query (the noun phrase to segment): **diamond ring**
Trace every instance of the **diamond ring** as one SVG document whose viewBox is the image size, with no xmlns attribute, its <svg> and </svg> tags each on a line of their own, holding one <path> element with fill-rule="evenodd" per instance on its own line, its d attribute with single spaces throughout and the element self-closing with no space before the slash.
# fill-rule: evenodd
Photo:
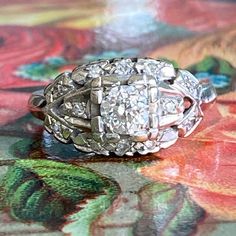
<svg viewBox="0 0 236 236">
<path fill-rule="evenodd" d="M 70 73 L 62 73 L 40 93 L 34 93 L 28 102 L 34 115 L 44 120 L 45 129 L 51 133 L 59 140 L 64 143 L 73 143 L 76 148 L 85 152 L 93 152 L 105 155 L 113 153 L 120 156 L 126 155 L 154 153 L 175 143 L 179 136 L 187 136 L 191 134 L 203 118 L 203 105 L 212 103 L 217 96 L 214 87 L 207 81 L 200 82 L 188 71 L 174 68 L 172 64 L 166 61 L 156 60 L 149 58 L 130 58 L 128 59 L 121 59 L 101 60 L 78 66 Z"/>
</svg>

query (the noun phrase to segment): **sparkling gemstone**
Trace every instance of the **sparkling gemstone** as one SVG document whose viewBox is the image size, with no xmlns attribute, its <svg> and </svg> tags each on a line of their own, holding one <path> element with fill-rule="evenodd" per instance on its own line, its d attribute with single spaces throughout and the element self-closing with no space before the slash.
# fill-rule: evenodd
<svg viewBox="0 0 236 236">
<path fill-rule="evenodd" d="M 57 123 L 55 123 L 52 125 L 52 130 L 56 133 L 57 133 L 61 131 L 61 127 L 60 124 Z M 55 121 L 56 122 L 56 121 Z"/>
<path fill-rule="evenodd" d="M 174 68 L 171 64 L 164 61 L 158 61 L 151 59 L 139 59 L 137 63 L 136 62 L 135 67 L 138 73 L 141 74 L 143 73 L 147 75 L 150 75 L 154 77 L 160 81 L 168 80 L 172 78 L 173 77 L 175 77 L 176 73 Z"/>
<path fill-rule="evenodd" d="M 135 68 L 137 69 L 138 73 L 146 73 L 144 74 L 155 76 L 155 75 L 159 69 L 161 64 L 162 63 L 154 60 L 142 59 L 141 59 L 136 63 Z"/>
<path fill-rule="evenodd" d="M 180 111 L 182 112 L 184 109 L 183 100 L 180 96 L 179 99 L 176 95 L 176 98 L 173 97 L 169 98 L 171 97 L 166 97 L 162 98 L 163 108 L 164 109 L 166 113 L 173 114 L 177 114 L 179 110 Z"/>
<path fill-rule="evenodd" d="M 93 78 L 96 78 L 102 75 L 103 73 L 103 69 L 98 65 L 91 65 L 89 68 L 89 76 Z"/>
<path fill-rule="evenodd" d="M 147 141 L 145 141 L 144 144 L 148 149 L 152 149 L 156 147 L 157 145 L 157 141 L 153 141 L 149 140 Z"/>
<path fill-rule="evenodd" d="M 86 118 L 84 119 L 88 118 L 87 110 L 87 106 L 86 102 L 66 102 L 63 107 L 63 108 L 66 113 L 68 112 L 73 114 L 73 115 L 77 117 Z"/>
<path fill-rule="evenodd" d="M 183 90 L 187 90 L 194 98 L 199 98 L 199 94 L 200 90 L 199 83 L 198 79 L 197 79 L 189 72 L 184 70 L 180 70 L 180 76 L 176 79 L 176 83 L 180 84 L 182 86 Z"/>
<path fill-rule="evenodd" d="M 170 113 L 176 113 L 176 109 L 177 109 L 176 105 L 174 101 L 170 101 L 166 103 L 165 106 L 166 110 Z"/>
<path fill-rule="evenodd" d="M 124 59 L 115 63 L 116 68 L 115 73 L 121 75 L 127 75 L 131 74 L 134 71 L 133 66 L 134 68 L 134 63 L 129 59 Z"/>
<path fill-rule="evenodd" d="M 140 93 L 139 89 L 134 86 L 122 85 L 121 86 L 117 86 L 110 89 L 105 93 L 105 96 L 101 104 L 101 114 L 103 118 L 105 124 L 110 131 L 120 134 L 133 134 L 139 131 L 146 130 L 149 126 L 149 114 L 148 95 L 146 89 L 142 91 L 142 96 Z"/>
<path fill-rule="evenodd" d="M 87 117 L 86 112 L 86 104 L 85 102 L 81 102 L 79 103 L 73 103 L 72 113 L 77 116 L 86 118 Z"/>
<path fill-rule="evenodd" d="M 184 124 L 184 125 L 186 129 L 186 131 L 188 131 L 193 127 L 196 122 L 194 117 L 191 117 L 185 121 Z"/>
<path fill-rule="evenodd" d="M 115 154 L 119 156 L 120 156 L 124 155 L 128 150 L 129 152 L 130 146 L 129 142 L 126 141 L 128 140 L 120 140 L 117 145 L 116 147 Z"/>
</svg>

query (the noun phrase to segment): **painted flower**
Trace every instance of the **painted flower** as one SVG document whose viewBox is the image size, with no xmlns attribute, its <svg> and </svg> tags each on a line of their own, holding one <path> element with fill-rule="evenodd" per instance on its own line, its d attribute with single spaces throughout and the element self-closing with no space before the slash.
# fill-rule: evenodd
<svg viewBox="0 0 236 236">
<path fill-rule="evenodd" d="M 1 99 L 0 108 L 0 125 L 2 126 L 12 122 L 28 113 L 28 107 L 27 107 L 29 96 L 30 98 L 30 93 L 22 92 L 1 91 L 0 94 L 0 101 Z"/>
<path fill-rule="evenodd" d="M 86 30 L 58 29 L 59 28 L 37 27 L 37 28 L 14 26 L 0 26 L 0 38 L 1 42 L 0 53 L 0 65 L 1 63 L 0 72 L 1 76 L 0 85 L 1 88 L 31 87 L 44 85 L 48 83 L 49 79 L 35 80 L 35 72 L 33 78 L 22 76 L 23 74 L 18 71 L 22 66 L 27 65 L 25 69 L 29 72 L 29 64 L 33 64 L 34 72 L 41 66 L 38 63 L 46 60 L 48 65 L 54 61 L 51 60 L 47 61 L 47 58 L 56 58 L 61 57 L 68 61 L 73 61 L 83 57 L 84 53 L 90 51 L 94 36 L 93 32 Z M 45 68 L 51 73 L 49 67 Z"/>
<path fill-rule="evenodd" d="M 217 102 L 212 109 L 206 112 L 205 118 L 197 130 L 190 137 L 181 139 L 172 147 L 161 151 L 155 155 L 163 160 L 156 161 L 153 165 L 140 168 L 140 172 L 144 175 L 154 180 L 172 183 L 180 183 L 189 187 L 189 192 L 193 200 L 205 209 L 208 213 L 216 218 L 226 220 L 236 220 L 236 171 L 235 167 L 236 163 L 236 93 L 233 92 L 228 94 L 220 96 Z"/>
<path fill-rule="evenodd" d="M 156 15 L 158 19 L 168 23 L 172 25 L 183 26 L 191 30 L 200 32 L 207 31 L 227 26 L 236 22 L 234 15 L 236 10 L 236 5 L 231 1 L 203 1 L 199 0 L 191 1 L 185 1 L 183 6 L 183 0 L 163 0 L 156 3 Z"/>
</svg>

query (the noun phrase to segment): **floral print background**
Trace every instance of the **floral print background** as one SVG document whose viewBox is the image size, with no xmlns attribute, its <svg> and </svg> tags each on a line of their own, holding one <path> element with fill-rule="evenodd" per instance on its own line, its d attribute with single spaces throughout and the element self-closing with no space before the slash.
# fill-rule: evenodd
<svg viewBox="0 0 236 236">
<path fill-rule="evenodd" d="M 19 0 L 0 0 L 0 231 L 0 235 L 34 235 L 113 236 L 192 235 L 235 235 L 236 229 L 236 85 L 236 17 L 236 2 L 219 0 L 136 0 L 132 1 L 118 0 L 103 1 L 93 0 L 43 0 L 39 1 Z M 190 137 L 181 139 L 172 147 L 155 154 L 130 158 L 93 156 L 78 152 L 71 146 L 58 143 L 53 137 L 43 130 L 42 123 L 33 118 L 28 109 L 27 102 L 31 93 L 42 88 L 61 72 L 72 69 L 75 65 L 88 61 L 103 58 L 126 57 L 149 56 L 156 58 L 166 58 L 183 68 L 187 68 L 200 79 L 210 78 L 219 94 L 216 104 L 205 115 L 203 122 Z"/>
</svg>

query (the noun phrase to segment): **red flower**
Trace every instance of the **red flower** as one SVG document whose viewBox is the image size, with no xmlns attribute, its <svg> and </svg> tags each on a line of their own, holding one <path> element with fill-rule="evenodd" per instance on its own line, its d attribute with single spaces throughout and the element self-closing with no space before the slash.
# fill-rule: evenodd
<svg viewBox="0 0 236 236">
<path fill-rule="evenodd" d="M 30 95 L 29 93 L 10 92 L 8 91 L 1 91 L 0 94 L 0 125 L 4 125 L 13 121 L 23 116 L 28 112 L 28 108 L 27 106 Z"/>
<path fill-rule="evenodd" d="M 28 79 L 23 79 L 15 74 L 16 70 L 22 65 L 29 64 L 41 61 L 49 57 L 56 57 L 61 56 L 68 60 L 77 60 L 83 56 L 86 51 L 87 53 L 92 46 L 93 38 L 93 32 L 86 30 L 79 30 L 65 29 L 42 27 L 35 27 L 5 26 L 0 26 L 0 73 L 1 77 L 0 84 L 0 88 L 20 87 L 46 85 L 49 81 L 35 81 Z"/>
<path fill-rule="evenodd" d="M 226 3 L 222 1 L 206 1 L 198 0 L 192 1 L 172 0 L 163 0 L 158 2 L 156 5 L 157 9 L 157 15 L 158 19 L 173 25 L 182 26 L 194 31 L 199 31 L 199 32 L 212 30 L 218 28 L 222 28 L 236 23 L 235 13 L 236 9 L 236 5 L 234 2 L 230 3 L 228 2 Z"/>
<path fill-rule="evenodd" d="M 236 209 L 235 205 L 236 201 L 236 116 L 236 93 L 230 93 L 219 97 L 215 106 L 211 110 L 206 111 L 206 115 L 200 126 L 190 137 L 181 139 L 173 146 L 167 149 L 162 150 L 155 155 L 163 159 L 162 161 L 158 161 L 152 165 L 147 167 L 141 168 L 140 172 L 144 175 L 154 180 L 175 183 L 180 183 L 190 187 L 190 193 L 193 199 L 207 211 L 216 217 L 231 220 L 236 218 Z"/>
</svg>

